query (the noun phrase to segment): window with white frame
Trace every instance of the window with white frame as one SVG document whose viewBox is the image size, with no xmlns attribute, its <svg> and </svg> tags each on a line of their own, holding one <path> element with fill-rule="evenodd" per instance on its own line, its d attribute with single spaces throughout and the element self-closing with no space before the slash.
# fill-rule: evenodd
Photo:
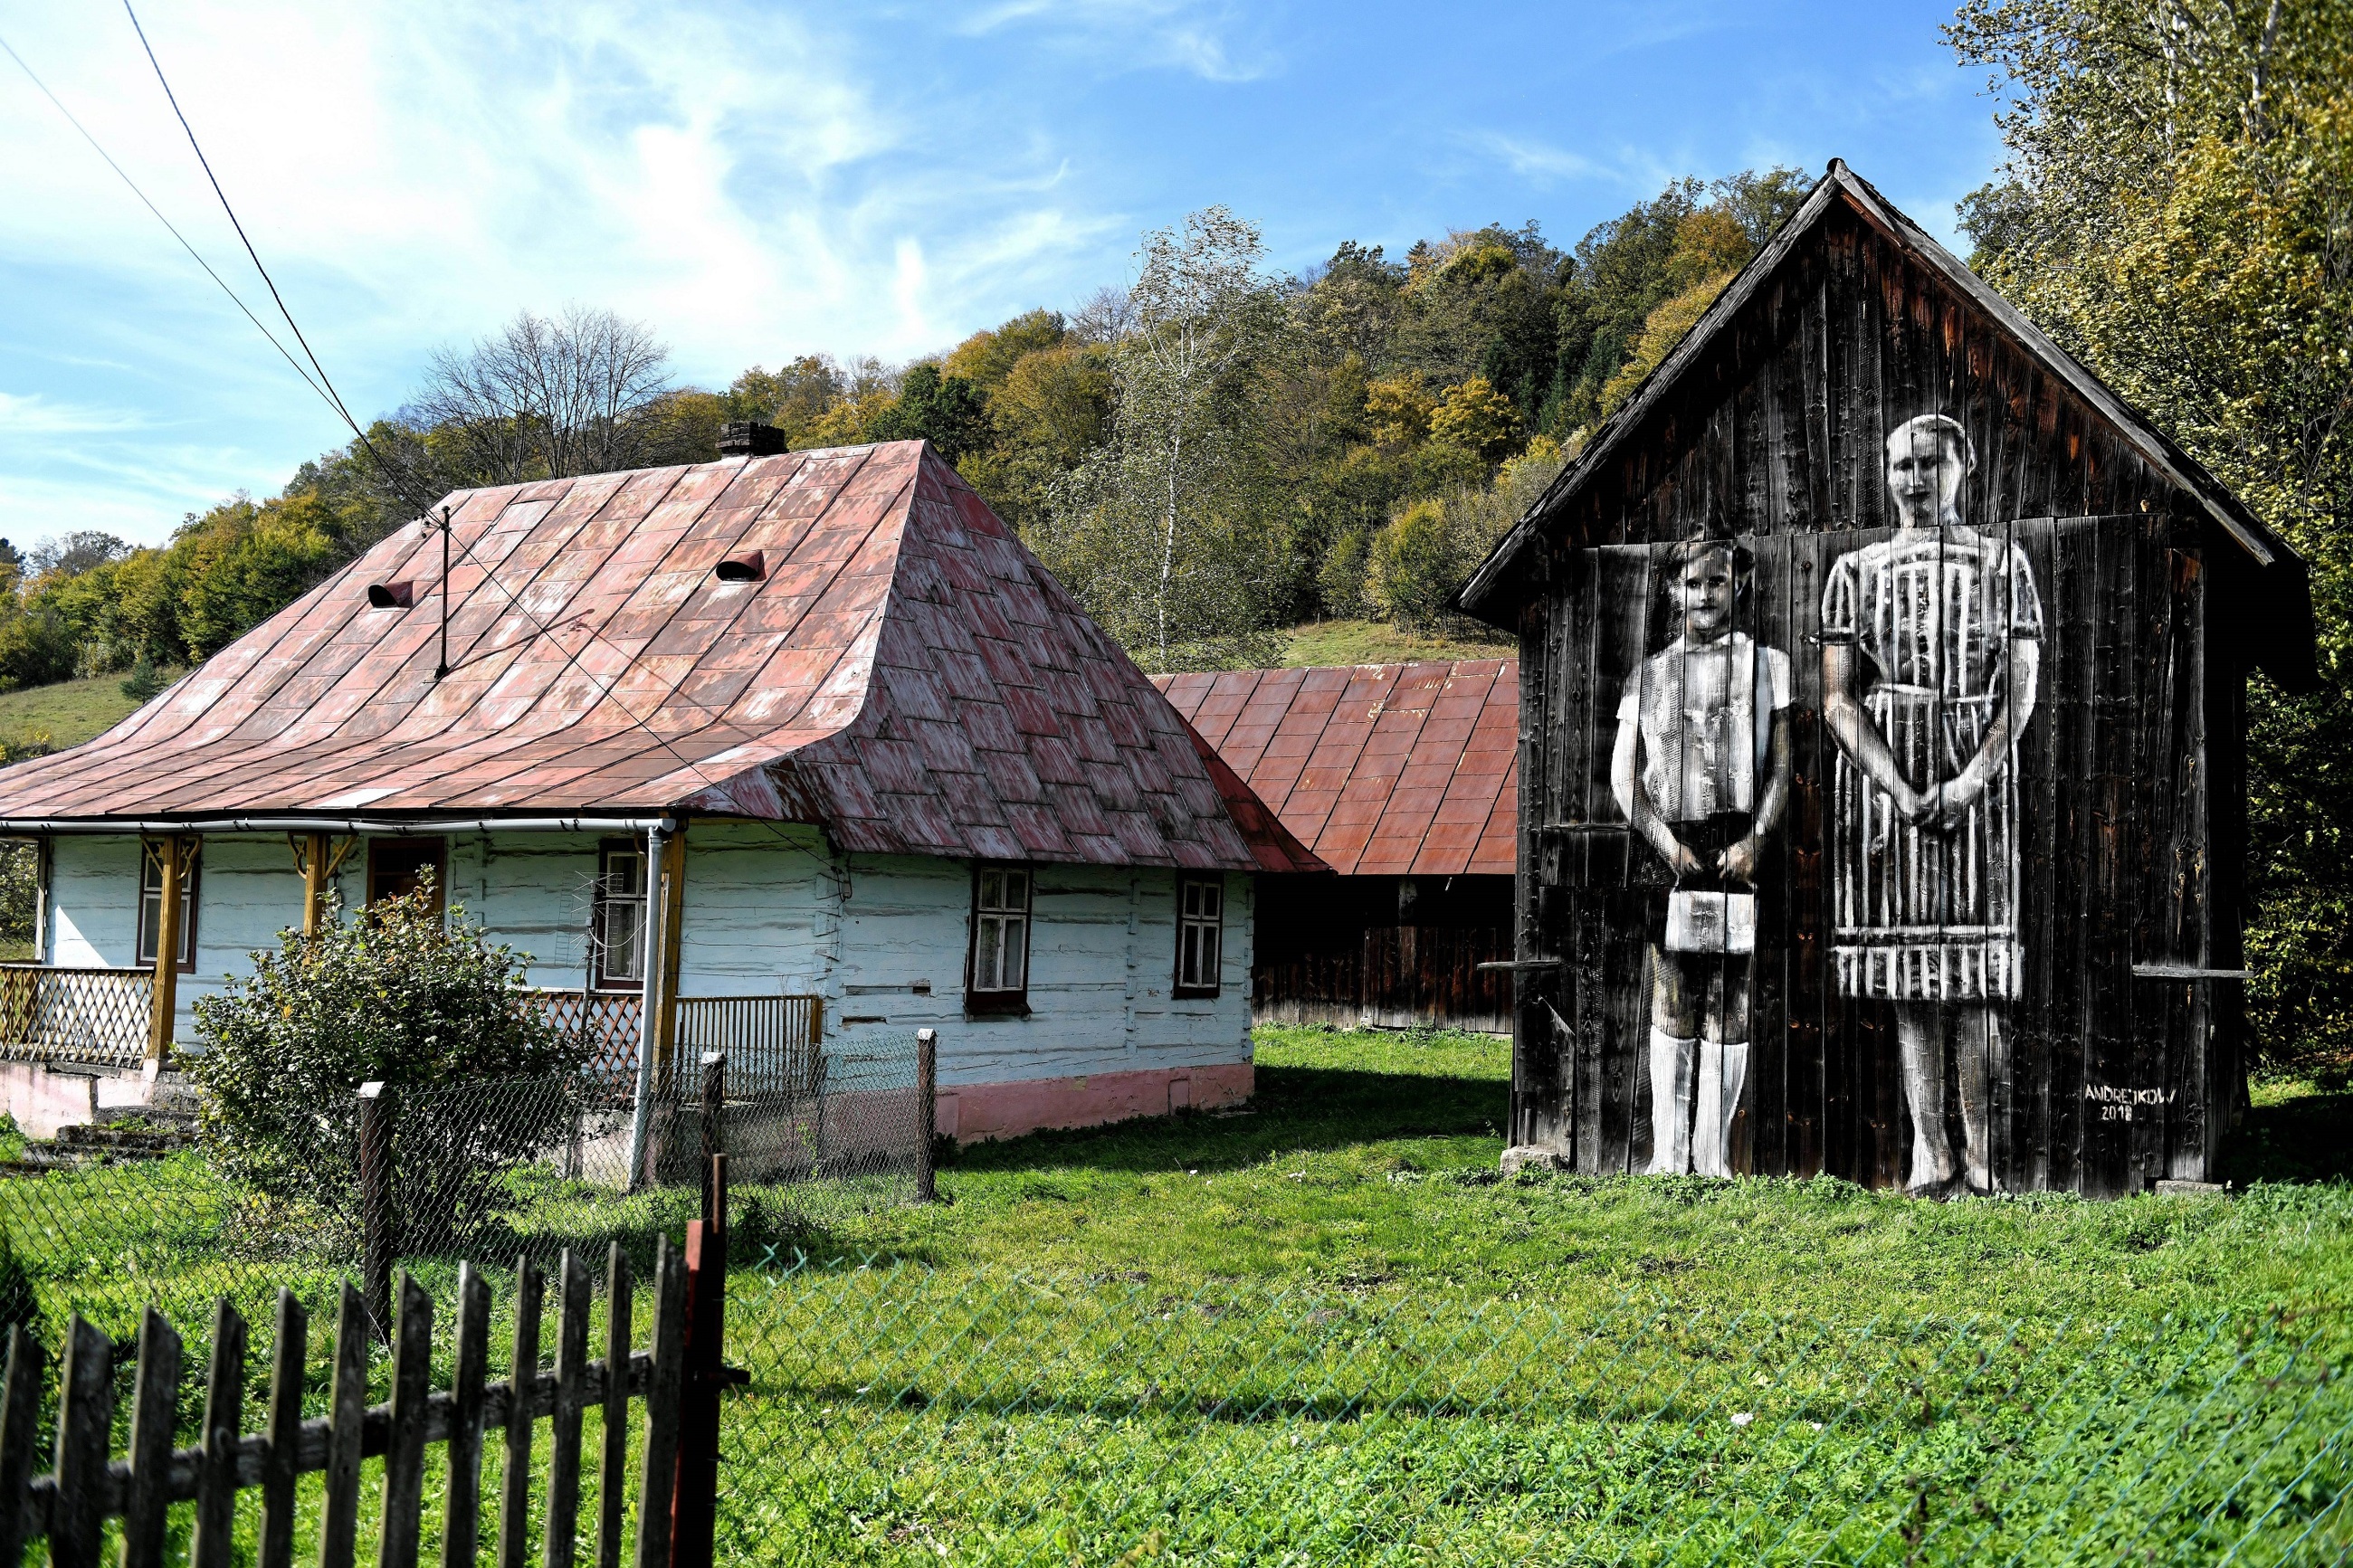
<svg viewBox="0 0 2353 1568">
<path fill-rule="evenodd" d="M 1026 1005 L 1031 915 L 1032 873 L 1022 868 L 982 866 L 976 874 L 968 1002 L 975 1010 L 1011 1010 Z"/>
<path fill-rule="evenodd" d="M 142 845 L 142 874 L 135 963 L 140 967 L 153 967 L 160 941 L 164 901 L 164 857 L 172 840 L 146 840 Z M 199 854 L 190 851 L 184 858 L 180 882 L 176 966 L 181 973 L 193 973 L 195 967 Z"/>
<path fill-rule="evenodd" d="M 591 983 L 596 990 L 639 990 L 644 984 L 649 881 L 646 845 L 639 839 L 615 839 L 601 845 L 591 924 Z"/>
<path fill-rule="evenodd" d="M 1222 878 L 1180 877 L 1178 880 L 1177 934 L 1176 989 L 1178 995 L 1213 996 L 1218 994 L 1220 978 L 1224 889 Z"/>
</svg>

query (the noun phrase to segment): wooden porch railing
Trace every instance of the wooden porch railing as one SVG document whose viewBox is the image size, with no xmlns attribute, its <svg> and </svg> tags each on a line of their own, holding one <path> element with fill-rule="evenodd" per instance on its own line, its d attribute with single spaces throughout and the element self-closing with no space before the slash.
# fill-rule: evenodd
<svg viewBox="0 0 2353 1568">
<path fill-rule="evenodd" d="M 122 968 L 65 968 L 26 963 L 0 963 L 0 1059 L 69 1062 L 136 1068 L 145 1059 L 155 979 L 151 970 Z"/>
<path fill-rule="evenodd" d="M 568 1248 L 562 1257 L 556 1356 L 552 1371 L 539 1362 L 543 1279 L 526 1259 L 518 1270 L 512 1375 L 488 1384 L 490 1290 L 470 1266 L 461 1268 L 451 1388 L 429 1392 L 433 1301 L 403 1273 L 388 1405 L 366 1405 L 372 1321 L 358 1291 L 343 1289 L 328 1417 L 301 1418 L 308 1318 L 290 1292 L 280 1292 L 265 1431 L 244 1436 L 246 1322 L 225 1299 L 216 1312 L 201 1445 L 173 1449 L 182 1361 L 182 1336 L 152 1307 L 141 1329 L 127 1462 L 111 1460 L 114 1394 L 113 1345 L 78 1314 L 71 1321 L 61 1374 L 53 1474 L 32 1477 L 44 1377 L 40 1347 L 20 1328 L 10 1331 L 5 1385 L 0 1385 L 0 1568 L 17 1568 L 28 1543 L 46 1538 L 55 1568 L 98 1568 L 106 1520 L 120 1517 L 122 1568 L 157 1568 L 165 1559 L 169 1505 L 194 1500 L 193 1568 L 230 1568 L 237 1491 L 260 1490 L 259 1568 L 288 1568 L 292 1557 L 299 1476 L 326 1473 L 319 1556 L 322 1568 L 349 1568 L 355 1557 L 364 1458 L 384 1458 L 379 1563 L 410 1568 L 418 1563 L 426 1447 L 445 1445 L 444 1563 L 476 1562 L 485 1432 L 501 1429 L 502 1479 L 495 1528 L 499 1568 L 529 1563 L 531 1448 L 537 1422 L 551 1423 L 541 1561 L 560 1565 L 575 1562 L 585 1411 L 603 1412 L 593 1563 L 607 1568 L 622 1564 L 629 1400 L 646 1404 L 634 1568 L 670 1565 L 691 1310 L 687 1267 L 665 1237 L 659 1245 L 650 1351 L 630 1351 L 632 1298 L 627 1263 L 617 1243 L 608 1258 L 607 1344 L 623 1348 L 618 1365 L 588 1359 L 590 1290 L 586 1269 Z"/>
<path fill-rule="evenodd" d="M 740 1093 L 817 1093 L 821 1074 L 823 998 L 812 994 L 767 995 L 679 997 L 674 1004 L 676 1065 L 690 1068 L 707 1051 L 723 1051 L 728 1057 L 730 1081 Z M 587 1070 L 600 1078 L 625 1079 L 634 1071 L 640 1035 L 641 998 L 638 994 L 535 988 L 527 994 L 560 1033 L 586 1033 L 592 1049 Z"/>
</svg>

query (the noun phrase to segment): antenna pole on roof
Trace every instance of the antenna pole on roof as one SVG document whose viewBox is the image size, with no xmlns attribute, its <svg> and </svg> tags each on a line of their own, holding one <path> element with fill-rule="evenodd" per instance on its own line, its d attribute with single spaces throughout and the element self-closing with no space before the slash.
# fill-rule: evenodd
<svg viewBox="0 0 2353 1568">
<path fill-rule="evenodd" d="M 446 505 L 441 509 L 440 530 L 443 535 L 443 553 L 440 604 L 439 658 L 435 675 L 437 681 L 448 675 L 448 633 L 449 610 L 450 533 L 451 517 L 450 509 Z"/>
</svg>

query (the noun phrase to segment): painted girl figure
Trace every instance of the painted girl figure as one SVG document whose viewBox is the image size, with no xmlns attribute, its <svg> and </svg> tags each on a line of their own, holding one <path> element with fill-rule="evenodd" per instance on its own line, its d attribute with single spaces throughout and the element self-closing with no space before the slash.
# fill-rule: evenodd
<svg viewBox="0 0 2353 1568">
<path fill-rule="evenodd" d="M 1778 824 L 1789 790 L 1791 746 L 1786 710 L 1793 695 L 1788 656 L 1732 629 L 1736 605 L 1749 587 L 1754 561 L 1747 548 L 1728 538 L 1697 538 L 1675 545 L 1664 557 L 1664 585 L 1679 635 L 1644 662 L 1621 700 L 1612 764 L 1612 792 L 1630 826 L 1666 860 L 1676 887 L 1651 935 L 1651 1021 L 1650 1060 L 1653 1139 L 1652 1173 L 1732 1175 L 1730 1133 L 1746 1079 L 1755 938 L 1754 887 L 1767 841 Z"/>
<path fill-rule="evenodd" d="M 2042 610 L 2024 552 L 1963 523 L 1957 504 L 1976 454 L 1962 426 L 1945 415 L 1924 415 L 1901 425 L 1885 442 L 1885 479 L 1899 521 L 1893 537 L 1839 557 L 1828 575 L 1821 614 L 1825 722 L 1840 746 L 1831 813 L 1833 965 L 1841 994 L 1893 1002 L 1914 1136 L 1910 1191 L 1949 1192 L 1958 1174 L 1946 1124 L 1947 1049 L 1957 1054 L 1968 1190 L 1989 1192 L 1991 1086 L 2008 1076 L 2002 1011 L 2021 994 L 2022 955 L 2019 929 L 2020 834 L 2014 750 L 2036 702 Z"/>
</svg>

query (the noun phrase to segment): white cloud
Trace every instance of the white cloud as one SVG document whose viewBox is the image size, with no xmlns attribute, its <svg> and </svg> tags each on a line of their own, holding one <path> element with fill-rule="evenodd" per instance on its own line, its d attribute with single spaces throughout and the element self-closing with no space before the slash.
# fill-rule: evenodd
<svg viewBox="0 0 2353 1568">
<path fill-rule="evenodd" d="M 0 392 L 0 438 L 17 436 L 47 436 L 135 429 L 148 422 L 136 411 L 100 408 L 53 402 L 38 394 L 21 395 Z"/>
<path fill-rule="evenodd" d="M 1214 82 L 1239 83 L 1261 79 L 1283 69 L 1283 58 L 1265 36 L 1270 7 L 1224 4 L 1218 0 L 1002 0 L 977 7 L 958 24 L 958 30 L 973 37 L 1018 26 L 1029 28 L 1046 47 L 1091 59 L 1105 69 L 1174 69 Z"/>
</svg>

